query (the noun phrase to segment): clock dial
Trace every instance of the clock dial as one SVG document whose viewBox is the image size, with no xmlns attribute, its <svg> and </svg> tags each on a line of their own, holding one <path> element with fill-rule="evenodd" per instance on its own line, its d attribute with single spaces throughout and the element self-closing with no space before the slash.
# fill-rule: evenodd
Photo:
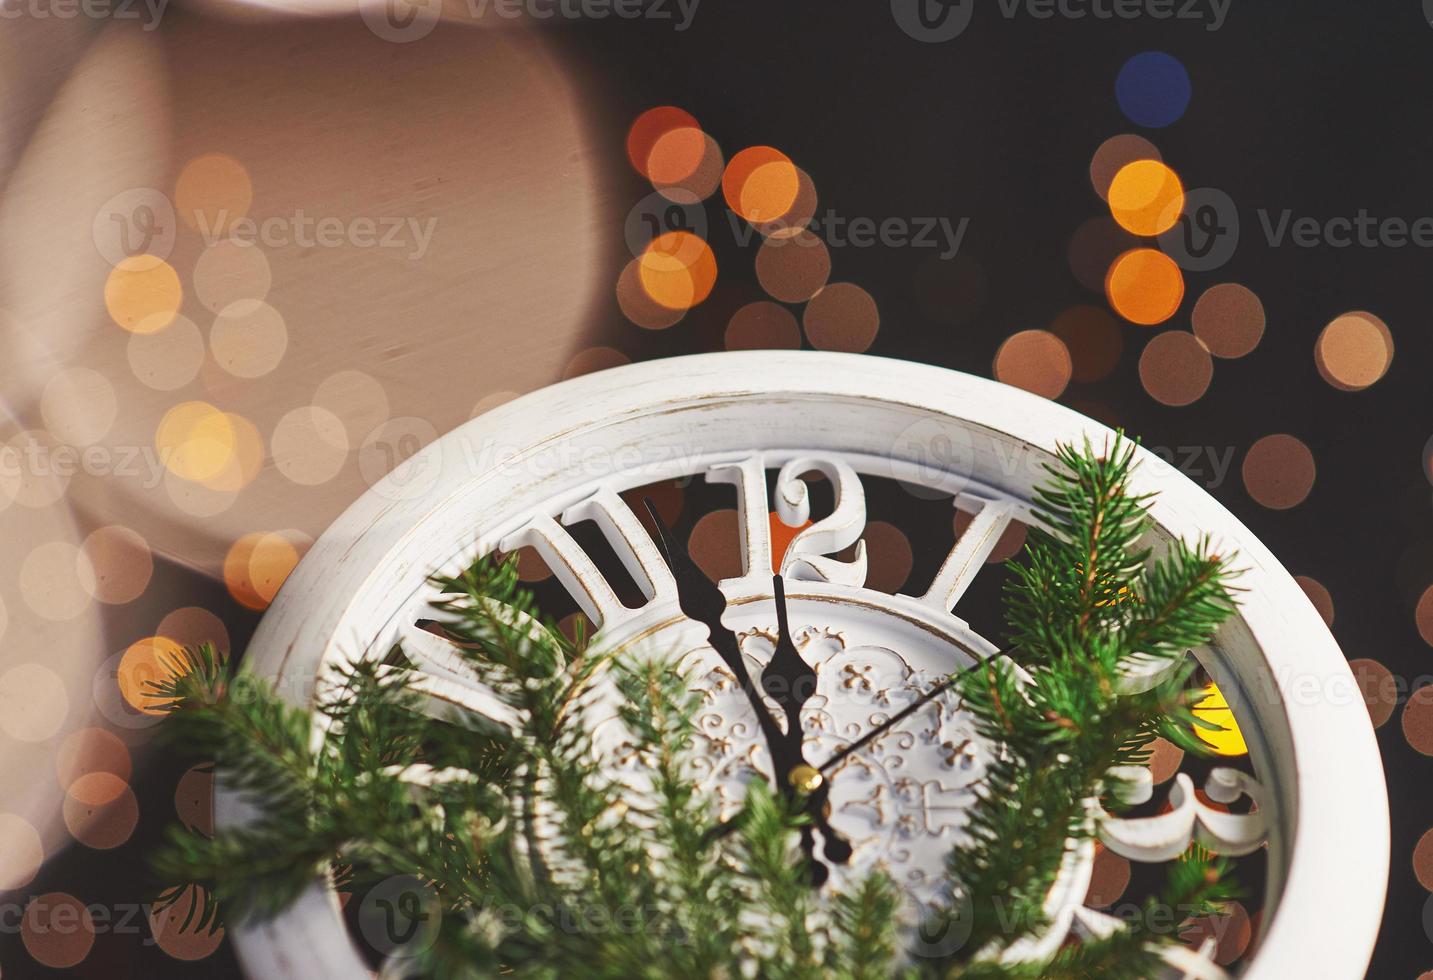
<svg viewBox="0 0 1433 980">
<path fill-rule="evenodd" d="M 548 611 L 576 607 L 591 622 L 594 644 L 623 657 L 679 657 L 703 701 L 694 778 L 712 791 L 715 822 L 735 811 L 750 780 L 788 776 L 810 796 L 824 790 L 821 812 L 853 849 L 847 865 L 833 863 L 824 895 L 871 867 L 884 867 L 911 895 L 909 910 L 938 896 L 944 855 L 969 833 L 971 811 L 999 745 L 982 743 L 949 690 L 900 716 L 946 677 L 1001 653 L 971 625 L 995 594 L 987 563 L 1014 521 L 1032 522 L 1031 503 L 1058 444 L 1103 443 L 1115 435 L 1055 404 L 978 379 L 904 362 L 830 354 L 762 352 L 702 356 L 606 371 L 523 397 L 440 439 L 403 466 L 433 477 L 423 494 L 406 494 L 412 473 L 396 471 L 326 533 L 292 575 L 253 639 L 245 663 L 303 703 L 333 666 L 363 655 L 409 673 L 429 712 L 503 726 L 514 720 L 434 625 L 432 574 L 456 575 L 480 554 L 530 549 L 553 573 L 536 591 Z M 1265 883 L 1259 958 L 1304 974 L 1355 975 L 1363 951 L 1343 955 L 1324 944 L 1311 958 L 1301 923 L 1336 918 L 1358 936 L 1372 936 L 1383 891 L 1386 809 L 1368 716 L 1360 701 L 1301 700 L 1300 683 L 1329 691 L 1353 689 L 1346 663 L 1298 586 L 1245 527 L 1170 467 L 1142 449 L 1132 491 L 1157 495 L 1151 545 L 1205 534 L 1249 559 L 1239 613 L 1198 658 L 1235 708 L 1249 751 L 1245 773 L 1214 765 L 1199 794 L 1186 772 L 1157 794 L 1146 774 L 1128 783 L 1140 808 L 1116 819 L 1090 808 L 1108 857 L 1160 862 L 1196 843 L 1222 854 L 1250 854 Z M 622 495 L 679 480 L 698 504 L 693 479 L 731 496 L 736 567 L 717 574 L 715 612 L 689 609 L 660 547 Z M 238 947 L 253 975 L 296 977 L 289 963 L 323 961 L 329 976 L 363 975 L 332 964 L 354 964 L 330 899 L 316 895 Z M 1049 928 L 1016 953 L 1047 957 L 1072 935 L 1103 935 L 1123 927 L 1120 917 L 1086 906 L 1096 845 L 1073 840 L 1044 906 Z M 772 752 L 788 735 L 787 703 L 761 688 L 782 638 L 772 573 L 782 575 L 790 646 L 816 682 L 797 712 L 801 764 L 827 768 L 822 782 Z M 865 478 L 904 504 L 881 513 L 911 544 L 899 595 L 877 589 L 891 529 L 868 528 Z M 611 702 L 595 696 L 575 717 L 591 730 L 603 764 L 640 782 Z M 929 560 L 930 517 L 949 528 L 943 501 L 960 513 L 956 537 L 939 562 Z M 1172 955 L 1188 976 L 1223 978 L 1207 947 Z M 1126 690 L 1143 689 L 1161 678 L 1153 663 L 1120 679 Z M 247 814 L 221 792 L 219 822 L 241 823 Z"/>
</svg>

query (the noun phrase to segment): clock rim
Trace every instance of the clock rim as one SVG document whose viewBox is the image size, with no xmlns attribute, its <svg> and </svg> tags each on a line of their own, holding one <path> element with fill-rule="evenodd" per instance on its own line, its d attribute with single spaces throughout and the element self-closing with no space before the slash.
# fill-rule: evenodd
<svg viewBox="0 0 1433 980">
<path fill-rule="evenodd" d="M 372 640 L 341 634 L 360 592 L 429 517 L 506 463 L 475 467 L 469 447 L 499 440 L 518 447 L 540 447 L 647 415 L 755 399 L 798 402 L 826 398 L 940 418 L 1051 454 L 1057 442 L 1106 443 L 1112 430 L 1063 406 L 1018 389 L 949 369 L 868 355 L 801 351 L 756 351 L 690 355 L 611 368 L 534 391 L 455 428 L 413 457 L 439 474 L 427 493 L 408 494 L 393 474 L 366 492 L 328 528 L 291 576 L 253 636 L 244 662 L 300 704 L 312 694 L 314 672 L 341 642 L 364 650 Z M 1250 635 L 1232 668 L 1238 680 L 1279 695 L 1283 705 L 1248 701 L 1244 709 L 1262 722 L 1281 721 L 1287 730 L 1271 732 L 1268 750 L 1274 772 L 1259 772 L 1291 812 L 1287 839 L 1271 834 L 1270 887 L 1278 895 L 1274 913 L 1245 977 L 1268 980 L 1303 972 L 1335 977 L 1362 977 L 1381 923 L 1389 863 L 1388 803 L 1381 759 L 1363 700 L 1294 700 L 1298 690 L 1358 691 L 1346 659 L 1306 595 L 1264 544 L 1213 497 L 1155 455 L 1137 448 L 1136 491 L 1156 493 L 1150 516 L 1183 535 L 1205 533 L 1237 550 L 1243 573 L 1240 619 Z M 335 930 L 338 909 L 331 891 L 317 883 L 289 910 L 269 922 L 234 927 L 238 956 L 251 976 L 351 977 L 363 968 L 345 930 Z M 244 821 L 243 802 L 219 791 L 215 811 L 221 826 Z M 1336 943 L 1310 943 L 1306 922 L 1338 921 L 1344 937 Z M 754 436 L 751 452 L 764 449 Z"/>
</svg>

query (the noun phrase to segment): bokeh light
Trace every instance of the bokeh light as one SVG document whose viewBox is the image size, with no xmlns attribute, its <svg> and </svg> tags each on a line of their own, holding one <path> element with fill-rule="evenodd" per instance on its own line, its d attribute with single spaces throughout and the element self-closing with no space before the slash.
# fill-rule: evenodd
<svg viewBox="0 0 1433 980">
<path fill-rule="evenodd" d="M 96 443 L 110 431 L 117 415 L 117 398 L 114 388 L 103 374 L 90 368 L 61 369 L 52 376 L 43 389 L 40 402 L 41 415 L 49 432 L 66 445 L 84 447 Z"/>
<path fill-rule="evenodd" d="M 1350 661 L 1349 665 L 1369 713 L 1371 721 L 1375 728 L 1381 727 L 1389 720 L 1399 699 L 1399 685 L 1387 667 L 1377 661 L 1365 658 Z"/>
<path fill-rule="evenodd" d="M 795 199 L 787 210 L 777 218 L 767 221 L 756 222 L 754 227 L 764 236 L 775 238 L 794 234 L 810 225 L 814 217 L 818 203 L 817 191 L 813 181 L 807 172 L 796 167 L 797 190 Z"/>
<path fill-rule="evenodd" d="M 210 345 L 215 361 L 229 374 L 243 378 L 257 378 L 269 373 L 279 365 L 288 346 L 288 331 L 284 320 L 277 310 L 262 300 L 240 299 L 232 302 L 216 316 L 210 334 Z"/>
<path fill-rule="evenodd" d="M 1433 646 L 1433 585 L 1430 585 L 1420 596 L 1415 608 L 1415 623 L 1420 636 L 1428 645 Z"/>
<path fill-rule="evenodd" d="M 1151 397 L 1163 404 L 1177 407 L 1191 404 L 1205 394 L 1212 380 L 1213 366 L 1209 351 L 1199 339 L 1190 333 L 1178 330 L 1168 330 L 1152 338 L 1142 352 L 1139 363 L 1139 373 L 1142 385 Z"/>
<path fill-rule="evenodd" d="M 231 228 L 234 222 L 247 215 L 253 199 L 253 190 L 249 174 L 242 164 L 232 157 L 221 153 L 209 153 L 197 157 L 186 164 L 176 181 L 174 199 L 176 213 L 185 224 L 209 238 L 221 236 Z"/>
<path fill-rule="evenodd" d="M 224 939 L 225 929 L 217 926 L 212 932 L 200 927 L 197 911 L 207 901 L 200 885 L 190 885 L 174 903 L 162 909 L 151 909 L 149 913 L 149 927 L 155 942 L 168 956 L 181 961 L 197 961 L 212 955 Z"/>
<path fill-rule="evenodd" d="M 754 146 L 738 152 L 728 163 L 722 179 L 723 195 L 730 210 L 752 223 L 771 222 L 788 215 L 795 203 L 801 186 L 796 166 L 784 153 L 770 146 Z"/>
<path fill-rule="evenodd" d="M 1115 85 L 1116 100 L 1127 118 L 1138 125 L 1153 128 L 1162 128 L 1178 120 L 1187 110 L 1193 92 L 1188 72 L 1179 60 L 1164 52 L 1148 51 L 1133 56 L 1120 68 Z"/>
<path fill-rule="evenodd" d="M 385 387 L 379 380 L 359 370 L 341 370 L 325 378 L 316 388 L 312 404 L 337 416 L 344 424 L 350 445 L 361 445 L 368 435 L 390 418 L 390 406 Z"/>
<path fill-rule="evenodd" d="M 773 302 L 763 300 L 750 303 L 737 310 L 732 316 L 727 326 L 724 337 L 725 345 L 728 350 L 784 349 L 799 349 L 801 345 L 801 329 L 795 316 L 788 309 Z"/>
<path fill-rule="evenodd" d="M 1238 358 L 1247 355 L 1258 345 L 1264 333 L 1266 322 L 1264 307 L 1258 296 L 1245 286 L 1232 282 L 1213 285 L 1200 295 L 1191 313 L 1193 331 L 1215 357 Z"/>
<path fill-rule="evenodd" d="M 299 561 L 300 552 L 287 535 L 271 532 L 253 532 L 242 537 L 230 548 L 223 565 L 223 576 L 227 588 L 236 601 L 248 608 L 261 611 L 267 608 L 282 585 Z"/>
<path fill-rule="evenodd" d="M 80 776 L 68 787 L 63 806 L 63 820 L 75 840 L 95 850 L 110 850 L 126 842 L 133 833 L 138 821 L 139 811 L 138 802 L 127 780 L 111 772 L 97 771 Z"/>
<path fill-rule="evenodd" d="M 1299 574 L 1295 579 L 1316 609 L 1327 626 L 1332 627 L 1335 617 L 1335 609 L 1332 597 L 1329 591 L 1322 583 L 1311 577 Z"/>
<path fill-rule="evenodd" d="M 714 254 L 705 241 L 690 232 L 674 231 L 659 236 L 649 243 L 639 260 L 638 275 L 643 288 L 649 297 L 660 306 L 675 310 L 685 310 L 702 302 L 709 296 L 717 278 L 717 266 Z"/>
<path fill-rule="evenodd" d="M 1100 381 L 1109 376 L 1117 365 L 1122 352 L 1123 343 L 1119 325 L 1106 310 L 1088 305 L 1080 305 L 1062 311 L 1051 324 L 1049 330 L 1066 345 L 1072 364 L 1072 380 L 1084 383 Z"/>
<path fill-rule="evenodd" d="M 77 547 L 67 541 L 49 541 L 37 546 L 28 553 L 21 563 L 19 573 L 19 590 L 28 608 L 41 618 L 55 622 L 71 620 L 83 612 L 90 606 L 95 590 L 93 569 Z"/>
<path fill-rule="evenodd" d="M 1184 195 L 1182 182 L 1173 170 L 1158 160 L 1143 159 L 1128 163 L 1117 172 L 1109 187 L 1107 199 L 1112 216 L 1120 226 L 1133 234 L 1144 237 L 1157 236 L 1174 225 L 1183 209 Z"/>
<path fill-rule="evenodd" d="M 681 321 L 687 312 L 686 308 L 672 308 L 664 306 L 654 300 L 644 288 L 640 274 L 642 262 L 640 258 L 634 258 L 625 265 L 616 285 L 615 291 L 619 307 L 627 318 L 637 326 L 650 330 L 666 329 Z"/>
<path fill-rule="evenodd" d="M 0 813 L 0 893 L 21 889 L 33 880 L 44 860 L 43 843 L 37 830 L 27 819 L 12 813 Z"/>
<path fill-rule="evenodd" d="M 272 282 L 272 275 L 268 261 L 261 247 L 228 239 L 216 243 L 205 249 L 196 262 L 193 277 L 195 296 L 211 312 L 217 313 L 239 300 L 262 300 L 267 296 Z"/>
<path fill-rule="evenodd" d="M 151 333 L 135 333 L 130 335 L 127 346 L 127 357 L 132 372 L 139 381 L 150 388 L 162 391 L 173 391 L 191 382 L 199 372 L 205 353 L 205 342 L 199 328 L 187 317 L 179 314 L 165 329 Z"/>
<path fill-rule="evenodd" d="M 39 743 L 49 740 L 64 726 L 69 710 L 69 700 L 62 677 L 48 666 L 34 662 L 16 664 L 0 673 L 0 728 L 16 740 L 28 743 Z"/>
<path fill-rule="evenodd" d="M 1280 433 L 1266 436 L 1256 441 L 1250 448 L 1243 461 L 1241 473 L 1247 491 L 1255 501 L 1268 508 L 1279 510 L 1291 508 L 1303 502 L 1312 490 L 1316 476 L 1316 466 L 1312 452 L 1306 444 L 1295 436 Z"/>
<path fill-rule="evenodd" d="M 132 759 L 125 743 L 114 733 L 102 728 L 86 727 L 71 733 L 63 741 L 56 759 L 56 774 L 61 787 L 67 790 L 78 779 L 91 773 L 109 773 L 125 781 L 130 779 L 133 769 Z"/>
<path fill-rule="evenodd" d="M 26 906 L 20 925 L 21 938 L 25 948 L 37 962 L 53 969 L 68 969 L 82 962 L 89 954 L 95 942 L 95 922 L 86 905 L 73 895 L 61 892 L 51 892 L 32 897 Z"/>
<path fill-rule="evenodd" d="M 698 122 L 690 113 L 674 106 L 665 105 L 649 109 L 640 114 L 633 123 L 627 134 L 626 147 L 629 161 L 636 171 L 651 180 L 649 163 L 654 147 L 664 135 L 677 129 L 700 130 Z"/>
<path fill-rule="evenodd" d="M 275 467 L 289 480 L 302 486 L 319 486 L 336 476 L 347 459 L 350 448 L 346 431 L 341 420 L 326 409 L 311 404 L 293 409 L 281 417 L 270 440 L 271 454 Z"/>
<path fill-rule="evenodd" d="M 879 310 L 873 297 L 864 289 L 854 284 L 841 282 L 828 284 L 809 301 L 804 312 L 803 323 L 808 338 L 814 347 L 819 350 L 860 353 L 868 349 L 874 341 L 880 326 Z"/>
<path fill-rule="evenodd" d="M 1177 264 L 1163 252 L 1148 248 L 1137 248 L 1124 253 L 1115 260 L 1106 279 L 1106 293 L 1112 308 L 1129 322 L 1147 326 L 1159 324 L 1173 316 L 1178 309 L 1184 294 L 1183 276 Z"/>
<path fill-rule="evenodd" d="M 155 446 L 161 460 L 169 471 L 186 480 L 201 482 L 219 475 L 229 463 L 234 453 L 237 437 L 229 415 L 206 402 L 188 401 L 176 405 L 165 414 L 156 429 Z"/>
<path fill-rule="evenodd" d="M 230 649 L 230 640 L 227 628 L 219 617 L 207 609 L 197 606 L 187 606 L 176 609 L 164 616 L 156 630 L 156 635 L 164 637 L 185 648 L 192 647 L 207 642 L 212 644 L 221 652 L 228 653 Z"/>
<path fill-rule="evenodd" d="M 165 713 L 160 706 L 163 702 L 152 697 L 152 685 L 161 683 L 174 675 L 177 666 L 183 663 L 183 650 L 177 642 L 162 636 L 153 636 L 140 639 L 127 647 L 116 670 L 116 681 L 121 695 L 131 708 L 146 715 L 161 716 Z"/>
<path fill-rule="evenodd" d="M 799 230 L 792 234 L 768 238 L 758 250 L 755 262 L 757 279 L 766 292 L 775 299 L 790 303 L 799 303 L 810 299 L 826 284 L 832 265 L 830 253 L 824 242 L 809 231 Z"/>
<path fill-rule="evenodd" d="M 993 361 L 993 373 L 997 380 L 1051 399 L 1058 398 L 1064 391 L 1072 377 L 1073 367 L 1071 356 L 1064 342 L 1052 332 L 1041 330 L 1025 330 L 1008 337 L 1000 346 Z"/>
<path fill-rule="evenodd" d="M 183 291 L 178 275 L 170 265 L 156 256 L 141 254 L 123 259 L 109 272 L 104 289 L 104 298 L 107 310 L 115 323 L 127 330 L 137 333 L 151 333 L 164 329 L 174 320 L 182 304 Z"/>
<path fill-rule="evenodd" d="M 104 604 L 122 605 L 133 601 L 143 594 L 149 583 L 153 570 L 152 551 L 143 536 L 124 526 L 112 525 L 96 529 L 87 536 L 80 550 L 80 558 L 90 566 L 90 575 L 84 576 L 91 584 L 93 597 Z"/>
<path fill-rule="evenodd" d="M 1343 391 L 1359 391 L 1381 380 L 1391 364 L 1394 354 L 1392 333 L 1381 319 L 1367 312 L 1357 311 L 1341 315 L 1324 327 L 1315 344 L 1315 362 L 1321 376 L 1332 386 Z"/>
<path fill-rule="evenodd" d="M 1102 200 L 1108 200 L 1109 187 L 1115 176 L 1124 166 L 1137 160 L 1163 160 L 1159 150 L 1148 140 L 1136 134 L 1122 134 L 1107 138 L 1093 154 L 1089 169 L 1091 185 Z"/>
<path fill-rule="evenodd" d="M 597 346 L 584 349 L 572 357 L 564 368 L 562 376 L 565 380 L 630 363 L 630 358 L 621 351 L 610 347 Z"/>
</svg>

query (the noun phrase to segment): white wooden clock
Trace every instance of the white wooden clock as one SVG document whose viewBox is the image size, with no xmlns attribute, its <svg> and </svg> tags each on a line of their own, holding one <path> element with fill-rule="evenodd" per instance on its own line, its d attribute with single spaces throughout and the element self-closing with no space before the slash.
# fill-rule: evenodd
<svg viewBox="0 0 1433 980">
<path fill-rule="evenodd" d="M 744 781 L 770 770 L 771 760 L 753 713 L 700 625 L 683 615 L 676 582 L 658 547 L 620 495 L 631 488 L 685 476 L 733 485 L 737 499 L 743 573 L 719 583 L 746 666 L 758 676 L 777 642 L 767 482 L 781 521 L 796 528 L 811 516 L 803 474 L 818 470 L 833 485 L 835 508 L 796 536 L 782 558 L 790 633 L 816 684 L 800 713 L 807 759 L 829 759 L 901 711 L 940 677 L 998 651 L 961 618 L 961 599 L 1010 520 L 1032 521 L 1028 501 L 1058 443 L 1113 440 L 1110 430 L 1053 403 L 1006 386 L 937 368 L 868 356 L 802 352 L 752 352 L 692 356 L 617 368 L 537 391 L 465 424 L 406 461 L 350 508 L 303 559 L 264 619 L 247 653 L 247 663 L 298 703 L 307 703 L 329 664 L 384 653 L 397 641 L 421 671 L 415 682 L 434 700 L 502 720 L 503 710 L 444 642 L 415 624 L 431 615 L 429 575 L 459 570 L 480 553 L 532 546 L 598 629 L 594 641 L 625 651 L 685 651 L 705 694 L 698 763 L 724 808 L 736 808 Z M 1388 811 L 1381 763 L 1366 710 L 1341 652 L 1299 586 L 1260 542 L 1212 498 L 1158 458 L 1140 450 L 1134 492 L 1155 494 L 1152 515 L 1159 540 L 1209 534 L 1246 569 L 1239 612 L 1198 655 L 1235 710 L 1257 778 L 1216 767 L 1204 789 L 1215 802 L 1251 797 L 1255 811 L 1237 816 L 1203 805 L 1182 773 L 1168 789 L 1170 808 L 1158 817 L 1101 820 L 1104 845 L 1133 860 L 1168 861 L 1195 840 L 1222 854 L 1269 849 L 1262 937 L 1245 976 L 1361 978 L 1381 919 L 1388 864 Z M 882 864 L 916 904 L 936 897 L 944 853 L 961 841 L 973 793 L 989 754 L 952 698 L 942 697 L 849 754 L 828 773 L 831 829 L 851 846 L 849 860 L 827 862 L 836 881 Z M 892 478 L 952 498 L 971 518 L 932 580 L 894 596 L 867 588 L 863 476 Z M 268 924 L 235 929 L 235 946 L 249 976 L 266 980 L 364 977 L 369 972 L 326 884 L 318 882 L 294 907 Z M 1083 906 L 1094 848 L 1073 846 L 1046 905 L 1054 927 L 1014 952 L 1040 956 L 1069 935 L 1120 928 L 1119 920 Z M 595 522 L 646 598 L 636 609 L 625 605 L 566 528 L 585 519 Z M 1170 976 L 1223 978 L 1207 946 L 1170 953 Z M 592 720 L 615 767 L 624 764 L 620 732 Z M 220 795 L 220 824 L 243 821 L 240 801 Z"/>
</svg>

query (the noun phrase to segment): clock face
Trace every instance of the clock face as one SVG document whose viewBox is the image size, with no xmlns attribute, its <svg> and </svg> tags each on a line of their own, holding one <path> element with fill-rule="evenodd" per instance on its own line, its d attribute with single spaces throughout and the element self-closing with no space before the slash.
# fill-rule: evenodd
<svg viewBox="0 0 1433 980">
<path fill-rule="evenodd" d="M 1007 529 L 1033 520 L 1029 507 L 1058 444 L 1103 443 L 1115 434 L 1052 403 L 978 379 L 899 361 L 830 354 L 761 352 L 699 356 L 602 372 L 534 393 L 472 421 L 401 464 L 324 534 L 285 585 L 248 648 L 246 663 L 298 702 L 310 700 L 329 667 L 359 657 L 385 658 L 398 643 L 429 710 L 470 712 L 502 725 L 513 721 L 456 648 L 432 632 L 433 575 L 456 575 L 480 554 L 518 552 L 546 612 L 585 615 L 593 642 L 620 655 L 676 657 L 702 701 L 692 779 L 711 792 L 714 823 L 732 815 L 749 783 L 823 769 L 810 853 L 827 870 L 826 893 L 879 866 L 906 890 L 912 908 L 940 897 L 945 854 L 965 840 L 983 777 L 1000 749 L 974 736 L 957 700 L 946 694 L 901 716 L 942 678 L 1002 653 L 970 624 L 994 620 L 999 576 L 987 563 Z M 1362 702 L 1308 704 L 1296 684 L 1341 691 L 1352 683 L 1345 661 L 1299 587 L 1247 529 L 1169 466 L 1142 450 L 1133 491 L 1156 496 L 1152 545 L 1206 534 L 1247 560 L 1240 611 L 1199 658 L 1234 707 L 1250 749 L 1246 771 L 1207 766 L 1203 794 L 1185 771 L 1135 783 L 1137 809 L 1114 819 L 1092 807 L 1105 857 L 1128 863 L 1173 861 L 1192 843 L 1266 867 L 1260 956 L 1279 967 L 1269 975 L 1353 975 L 1364 945 L 1329 972 L 1331 948 L 1311 959 L 1299 923 L 1338 917 L 1365 938 L 1375 934 L 1387 841 L 1347 834 L 1387 824 L 1376 750 Z M 326 978 L 363 974 L 330 897 L 317 896 L 237 945 L 251 976 L 298 978 L 289 963 L 324 962 Z M 686 488 L 685 542 L 699 513 L 735 502 L 731 566 L 689 576 L 661 527 L 648 525 L 640 496 L 675 481 Z M 1096 865 L 1093 840 L 1073 841 L 1043 909 L 1050 928 L 1016 952 L 1023 957 L 1049 956 L 1070 934 L 1101 935 L 1122 927 L 1120 916 L 1084 906 Z M 606 765 L 639 777 L 611 704 L 598 697 L 582 716 Z M 892 523 L 919 557 L 897 588 L 880 573 Z M 1222 977 L 1209 944 L 1178 959 L 1187 976 Z M 799 698 L 765 685 L 774 663 L 778 680 L 810 680 Z M 220 793 L 219 823 L 241 822 L 245 812 Z M 887 529 L 868 526 L 867 490 Z M 1324 779 L 1334 757 L 1359 759 Z M 838 861 L 824 846 L 833 838 L 849 851 Z M 1125 677 L 1132 691 L 1158 678 Z"/>
<path fill-rule="evenodd" d="M 805 456 L 774 466 L 760 454 L 712 467 L 708 480 L 735 485 L 742 573 L 714 583 L 693 566 L 654 512 L 645 527 L 627 496 L 603 489 L 558 515 L 537 513 L 500 543 L 503 551 L 532 548 L 598 629 L 591 642 L 625 657 L 662 657 L 675 661 L 700 698 L 691 777 L 712 796 L 714 826 L 736 815 L 753 779 L 785 790 L 797 761 L 820 773 L 821 792 L 810 806 L 816 827 L 809 849 L 824 887 L 838 889 L 876 870 L 884 871 L 910 898 L 911 914 L 948 896 L 945 856 L 966 840 L 966 822 L 995 747 L 984 740 L 944 681 L 998 651 L 951 611 L 1015 516 L 1012 508 L 1000 502 L 961 497 L 969 521 L 932 581 L 916 595 L 892 595 L 866 587 L 873 556 L 866 550 L 864 485 L 859 475 L 841 459 Z M 616 715 L 616 693 L 607 690 L 583 718 L 609 771 L 639 788 L 644 768 Z M 460 676 L 464 691 L 448 689 L 450 700 L 491 716 L 491 697 L 457 659 L 447 658 L 445 669 Z M 617 599 L 615 568 L 622 567 L 646 600 L 635 607 Z M 571 525 L 595 522 L 608 549 L 578 544 Z M 797 677 L 804 688 L 789 712 L 783 687 Z M 812 514 L 812 483 L 823 485 L 823 514 Z M 783 611 L 791 648 L 779 665 Z M 415 661 L 432 666 L 440 655 L 420 652 Z M 431 634 L 417 639 L 421 651 L 434 651 Z M 782 596 L 775 594 L 774 570 L 781 572 Z M 774 540 L 792 538 L 778 554 Z"/>
</svg>

